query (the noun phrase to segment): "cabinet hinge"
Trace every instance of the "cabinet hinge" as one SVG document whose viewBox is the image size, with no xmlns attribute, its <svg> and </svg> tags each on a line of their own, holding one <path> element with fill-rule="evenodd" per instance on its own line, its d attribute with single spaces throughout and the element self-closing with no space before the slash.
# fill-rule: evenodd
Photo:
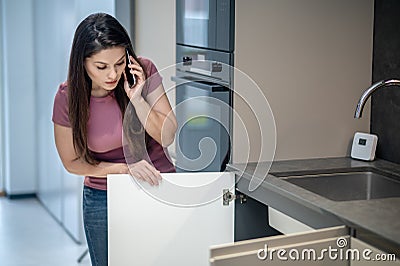
<svg viewBox="0 0 400 266">
<path fill-rule="evenodd" d="M 241 204 L 245 203 L 247 200 L 246 195 L 240 193 L 236 195 L 233 193 L 228 190 L 230 189 L 223 189 L 223 205 L 225 206 L 229 205 L 230 202 L 234 200 L 239 199 Z"/>
</svg>

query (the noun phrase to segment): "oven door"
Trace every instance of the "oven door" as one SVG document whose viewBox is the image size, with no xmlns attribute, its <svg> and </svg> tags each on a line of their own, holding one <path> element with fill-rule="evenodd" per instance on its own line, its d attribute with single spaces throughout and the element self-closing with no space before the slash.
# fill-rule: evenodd
<svg viewBox="0 0 400 266">
<path fill-rule="evenodd" d="M 176 83 L 176 108 L 175 110 L 178 123 L 178 131 L 176 135 L 176 167 L 178 172 L 219 171 L 225 170 L 226 163 L 230 161 L 230 149 L 231 113 L 230 90 L 224 86 L 210 82 L 204 81 L 193 81 L 181 78 L 175 77 L 173 79 Z"/>
<path fill-rule="evenodd" d="M 188 45 L 192 46 L 225 51 L 232 52 L 233 48 L 234 38 L 233 34 L 234 30 L 234 0 L 176 0 L 176 40 L 177 44 Z"/>
</svg>

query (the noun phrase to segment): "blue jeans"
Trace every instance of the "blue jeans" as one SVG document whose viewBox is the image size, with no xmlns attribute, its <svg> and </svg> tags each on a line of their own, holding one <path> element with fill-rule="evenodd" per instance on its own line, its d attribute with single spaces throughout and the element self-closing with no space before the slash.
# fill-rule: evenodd
<svg viewBox="0 0 400 266">
<path fill-rule="evenodd" d="M 107 191 L 99 190 L 84 186 L 83 193 L 83 216 L 85 233 L 91 260 L 93 266 L 104 266 L 108 264 L 108 245 L 107 210 Z"/>
</svg>

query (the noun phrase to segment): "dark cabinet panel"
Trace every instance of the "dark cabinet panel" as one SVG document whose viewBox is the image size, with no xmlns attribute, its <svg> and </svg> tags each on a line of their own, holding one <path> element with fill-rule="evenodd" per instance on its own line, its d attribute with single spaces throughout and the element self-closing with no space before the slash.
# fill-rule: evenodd
<svg viewBox="0 0 400 266">
<path fill-rule="evenodd" d="M 397 14 L 400 9 L 400 1 L 394 0 L 375 0 L 374 33 L 373 64 L 373 83 L 385 79 L 400 78 L 400 16 Z M 371 133 L 378 135 L 378 143 L 376 153 L 377 157 L 396 163 L 400 163 L 400 122 L 400 87 L 394 86 L 390 86 L 375 92 L 372 96 L 371 121 Z"/>
</svg>

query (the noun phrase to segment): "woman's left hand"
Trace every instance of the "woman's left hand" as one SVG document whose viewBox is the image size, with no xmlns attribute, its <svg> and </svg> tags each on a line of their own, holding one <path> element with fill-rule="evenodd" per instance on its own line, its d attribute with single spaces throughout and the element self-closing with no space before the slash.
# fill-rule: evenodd
<svg viewBox="0 0 400 266">
<path fill-rule="evenodd" d="M 131 56 L 130 55 L 130 59 L 132 63 L 133 64 L 127 64 L 130 69 L 130 73 L 128 73 L 128 75 L 134 75 L 136 82 L 131 88 L 127 80 L 127 73 L 126 74 L 124 70 L 124 76 L 125 80 L 124 84 L 124 88 L 127 95 L 132 102 L 139 101 L 143 99 L 141 94 L 143 89 L 143 85 L 145 84 L 145 78 L 144 71 L 138 62 Z"/>
</svg>

